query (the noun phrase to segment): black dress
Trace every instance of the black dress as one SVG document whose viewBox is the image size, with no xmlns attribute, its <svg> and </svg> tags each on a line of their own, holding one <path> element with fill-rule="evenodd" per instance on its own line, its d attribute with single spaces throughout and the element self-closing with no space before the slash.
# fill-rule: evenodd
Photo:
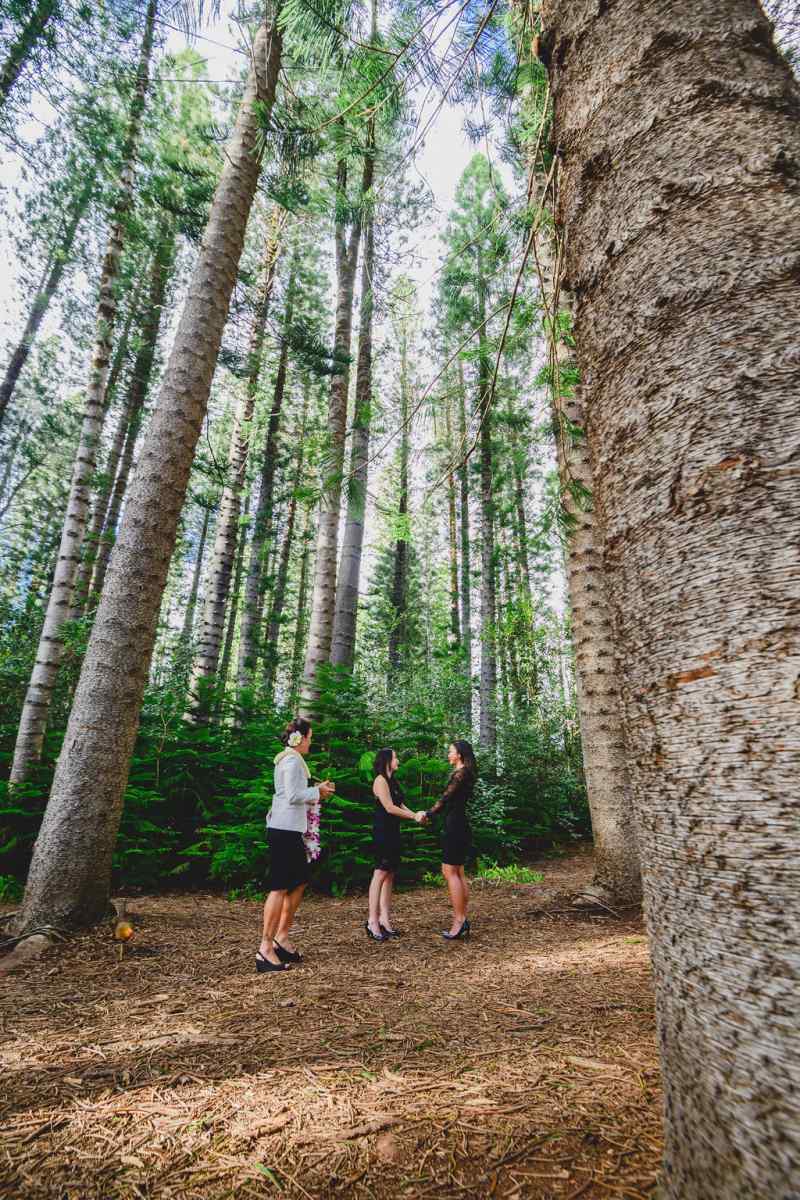
<svg viewBox="0 0 800 1200">
<path fill-rule="evenodd" d="M 401 858 L 401 840 L 400 825 L 401 817 L 388 813 L 376 795 L 373 817 L 373 848 L 375 869 L 395 872 L 399 869 Z M 401 787 L 393 775 L 387 779 L 392 802 L 399 807 L 405 803 Z"/>
<path fill-rule="evenodd" d="M 467 805 L 473 794 L 475 781 L 472 772 L 463 767 L 452 772 L 442 797 L 428 811 L 429 817 L 444 809 L 444 825 L 442 839 L 442 861 L 444 865 L 463 866 L 470 852 L 471 846 L 471 831 L 467 815 Z"/>
</svg>

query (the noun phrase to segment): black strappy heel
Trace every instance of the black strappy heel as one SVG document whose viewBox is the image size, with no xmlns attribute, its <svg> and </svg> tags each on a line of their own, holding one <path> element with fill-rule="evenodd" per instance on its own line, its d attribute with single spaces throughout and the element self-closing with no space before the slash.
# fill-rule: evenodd
<svg viewBox="0 0 800 1200">
<path fill-rule="evenodd" d="M 447 931 L 442 931 L 442 937 L 447 940 L 452 940 L 467 939 L 470 934 L 470 923 L 468 919 L 465 919 L 460 928 L 455 934 L 452 934 Z"/>
<path fill-rule="evenodd" d="M 382 931 L 380 934 L 375 934 L 369 926 L 369 922 L 366 920 L 364 927 L 369 938 L 378 942 L 385 942 L 389 936 Z"/>
<path fill-rule="evenodd" d="M 285 948 L 273 938 L 273 943 L 276 954 L 283 964 L 293 963 L 297 964 L 303 961 L 302 956 L 298 951 L 290 951 Z"/>
<path fill-rule="evenodd" d="M 274 964 L 258 951 L 256 955 L 256 969 L 257 973 L 266 973 L 284 971 L 289 969 L 288 964 L 284 963 Z"/>
</svg>

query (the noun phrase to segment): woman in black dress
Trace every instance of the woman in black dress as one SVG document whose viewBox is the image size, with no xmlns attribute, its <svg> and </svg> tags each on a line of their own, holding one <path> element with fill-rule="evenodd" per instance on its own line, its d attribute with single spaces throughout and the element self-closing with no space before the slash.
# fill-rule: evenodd
<svg viewBox="0 0 800 1200">
<path fill-rule="evenodd" d="M 379 750 L 375 757 L 373 791 L 375 802 L 373 820 L 373 848 L 375 859 L 375 868 L 369 891 L 369 914 L 365 927 L 368 937 L 382 942 L 398 934 L 392 926 L 391 905 L 394 877 L 401 860 L 400 820 L 404 818 L 422 822 L 425 813 L 415 813 L 405 805 L 401 788 L 394 774 L 399 764 L 396 753 L 390 748 Z"/>
<path fill-rule="evenodd" d="M 464 872 L 464 864 L 471 848 L 471 833 L 466 808 L 472 796 L 477 778 L 477 766 L 471 743 L 459 739 L 449 746 L 448 758 L 453 770 L 443 795 L 425 814 L 427 820 L 444 809 L 444 825 L 442 841 L 442 872 L 446 880 L 453 909 L 453 918 L 449 931 L 443 931 L 442 936 L 448 940 L 469 937 L 470 927 L 467 912 L 469 889 Z"/>
</svg>

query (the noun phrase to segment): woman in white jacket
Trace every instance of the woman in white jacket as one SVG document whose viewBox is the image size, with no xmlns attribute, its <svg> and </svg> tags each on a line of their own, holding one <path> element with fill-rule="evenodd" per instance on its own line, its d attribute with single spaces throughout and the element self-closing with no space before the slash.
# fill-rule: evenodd
<svg viewBox="0 0 800 1200">
<path fill-rule="evenodd" d="M 309 771 L 304 759 L 309 750 L 312 737 L 311 724 L 300 717 L 287 724 L 281 739 L 287 748 L 276 757 L 273 804 L 267 816 L 267 840 L 270 851 L 269 893 L 265 902 L 262 940 L 256 956 L 256 970 L 260 973 L 286 970 L 290 965 L 301 961 L 301 956 L 290 941 L 290 929 L 309 877 L 309 863 L 303 838 L 309 827 L 309 808 L 332 795 L 335 789 L 329 780 L 317 786 L 309 786 Z"/>
</svg>

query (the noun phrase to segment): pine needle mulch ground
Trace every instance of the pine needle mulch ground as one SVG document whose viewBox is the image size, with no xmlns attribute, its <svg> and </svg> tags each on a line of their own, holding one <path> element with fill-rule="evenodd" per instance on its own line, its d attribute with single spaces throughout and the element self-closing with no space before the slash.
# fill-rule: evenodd
<svg viewBox="0 0 800 1200">
<path fill-rule="evenodd" d="M 68 1200 L 376 1197 L 510 1197 L 638 1200 L 652 1195 L 660 1153 L 659 1080 L 647 954 L 640 919 L 591 918 L 564 912 L 566 895 L 587 884 L 592 866 L 587 854 L 567 860 L 543 864 L 544 884 L 531 886 L 485 884 L 473 887 L 471 942 L 447 944 L 437 935 L 448 917 L 445 893 L 431 888 L 400 894 L 395 908 L 403 939 L 380 946 L 365 938 L 363 898 L 309 898 L 300 910 L 297 935 L 307 962 L 283 975 L 257 976 L 252 969 L 261 907 L 216 896 L 157 896 L 135 900 L 138 934 L 120 964 L 105 927 L 3 980 L 0 1110 L 0 1196 Z"/>
</svg>

